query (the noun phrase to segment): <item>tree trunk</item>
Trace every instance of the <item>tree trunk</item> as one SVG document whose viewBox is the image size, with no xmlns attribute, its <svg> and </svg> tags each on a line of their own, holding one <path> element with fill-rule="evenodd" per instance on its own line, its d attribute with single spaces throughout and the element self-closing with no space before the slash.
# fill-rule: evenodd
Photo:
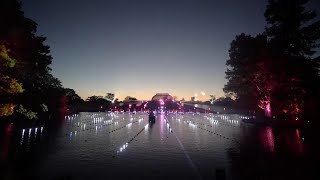
<svg viewBox="0 0 320 180">
<path fill-rule="evenodd" d="M 271 118 L 272 117 L 271 108 L 270 102 L 268 102 L 265 107 L 264 109 L 265 113 L 265 116 L 269 118 Z"/>
</svg>

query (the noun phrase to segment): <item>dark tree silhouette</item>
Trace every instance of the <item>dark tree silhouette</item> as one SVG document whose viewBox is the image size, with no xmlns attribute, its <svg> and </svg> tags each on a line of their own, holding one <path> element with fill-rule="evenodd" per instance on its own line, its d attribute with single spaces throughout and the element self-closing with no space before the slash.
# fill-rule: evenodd
<svg viewBox="0 0 320 180">
<path fill-rule="evenodd" d="M 305 6 L 310 0 L 269 0 L 265 13 L 266 21 L 268 25 L 266 28 L 266 32 L 270 40 L 270 46 L 274 53 L 281 54 L 279 55 L 286 54 L 292 56 L 298 56 L 309 57 L 315 53 L 314 48 L 319 47 L 319 43 L 320 33 L 319 29 L 320 27 L 320 20 L 314 22 L 316 15 L 315 11 L 310 11 L 306 10 Z"/>
<path fill-rule="evenodd" d="M 25 17 L 23 12 L 21 9 L 21 4 L 15 0 L 0 0 L 0 20 L 1 24 L 0 33 L 0 42 L 5 45 L 8 50 L 9 57 L 16 60 L 15 67 L 10 71 L 8 75 L 22 84 L 24 91 L 13 98 L 10 99 L 11 103 L 16 104 L 22 104 L 24 108 L 40 113 L 48 110 L 52 112 L 56 110 L 60 103 L 61 96 L 64 94 L 64 90 L 59 80 L 52 76 L 50 67 L 49 66 L 52 62 L 52 58 L 50 54 L 50 48 L 45 43 L 46 38 L 37 35 L 37 24 L 32 20 Z M 25 109 L 20 108 L 21 112 L 25 112 Z"/>
<path fill-rule="evenodd" d="M 219 97 L 218 100 L 217 98 L 213 104 L 217 106 L 221 106 L 230 107 L 230 108 L 234 106 L 235 102 L 232 98 L 228 97 Z"/>
<path fill-rule="evenodd" d="M 243 102 L 249 108 L 254 108 L 254 104 L 265 110 L 265 116 L 271 117 L 272 115 L 284 117 L 283 119 L 291 119 L 298 120 L 304 115 L 314 114 L 319 106 L 320 88 L 319 67 L 319 58 L 312 58 L 315 48 L 319 47 L 320 31 L 320 21 L 312 22 L 316 15 L 313 11 L 307 11 L 304 6 L 309 1 L 305 0 L 296 0 L 292 1 L 286 0 L 269 0 L 265 14 L 266 20 L 268 24 L 264 33 L 260 34 L 255 37 L 243 34 L 236 36 L 236 40 L 232 41 L 229 53 L 230 58 L 227 62 L 228 68 L 226 74 L 228 81 L 224 88 L 225 92 L 237 98 L 238 102 Z"/>
<path fill-rule="evenodd" d="M 79 95 L 72 89 L 68 88 L 65 88 L 64 90 L 64 94 L 68 99 L 69 104 L 80 103 L 84 102 L 83 101 Z"/>
<path fill-rule="evenodd" d="M 147 107 L 148 109 L 152 111 L 158 109 L 159 106 L 160 108 L 160 102 L 156 100 L 152 100 L 148 102 Z"/>
<path fill-rule="evenodd" d="M 241 106 L 250 109 L 255 109 L 259 107 L 265 111 L 265 115 L 271 117 L 270 100 L 273 89 L 274 77 L 269 73 L 269 69 L 272 63 L 270 59 L 267 54 L 267 36 L 259 34 L 255 37 L 248 35 L 242 34 L 237 36 L 236 35 L 236 39 L 232 41 L 230 50 L 229 51 L 229 59 L 226 64 L 228 67 L 226 74 L 228 81 L 224 88 L 224 92 L 228 93 L 229 95 L 234 97 L 241 102 Z M 246 99 L 245 102 L 241 100 Z"/>
<path fill-rule="evenodd" d="M 178 110 L 179 108 L 179 104 L 178 106 L 177 102 L 171 101 L 169 100 L 165 102 L 166 111 L 167 110 Z"/>
<path fill-rule="evenodd" d="M 107 93 L 105 97 L 105 99 L 109 100 L 109 101 L 113 102 L 117 99 L 115 99 L 116 97 L 114 93 Z"/>
<path fill-rule="evenodd" d="M 274 108 L 278 111 L 285 114 L 291 118 L 298 120 L 303 115 L 312 115 L 319 106 L 320 87 L 319 73 L 320 61 L 312 58 L 316 48 L 319 47 L 320 33 L 320 20 L 315 21 L 316 15 L 315 11 L 310 11 L 305 8 L 305 5 L 310 1 L 306 0 L 276 0 L 269 0 L 265 15 L 268 26 L 266 28 L 266 33 L 269 39 L 269 49 L 277 68 L 274 68 L 272 73 L 277 75 L 278 86 L 275 94 L 274 95 Z"/>
<path fill-rule="evenodd" d="M 129 102 L 130 101 L 137 101 L 137 98 L 129 96 L 126 96 L 124 100 L 125 101 Z"/>
</svg>

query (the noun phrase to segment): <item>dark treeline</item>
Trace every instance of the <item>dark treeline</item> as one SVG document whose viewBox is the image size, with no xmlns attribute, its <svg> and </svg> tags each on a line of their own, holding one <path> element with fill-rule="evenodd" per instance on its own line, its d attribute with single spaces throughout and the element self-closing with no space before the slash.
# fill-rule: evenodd
<svg viewBox="0 0 320 180">
<path fill-rule="evenodd" d="M 237 106 L 245 109 L 249 109 L 258 113 L 263 113 L 265 117 L 272 118 L 279 122 L 293 122 L 314 121 L 320 106 L 320 96 L 319 57 L 315 57 L 315 50 L 319 49 L 320 29 L 320 21 L 316 17 L 316 13 L 305 8 L 306 4 L 309 0 L 269 0 L 265 13 L 265 18 L 267 23 L 265 31 L 255 36 L 244 34 L 237 35 L 231 43 L 229 51 L 229 58 L 226 64 L 228 68 L 226 72 L 226 77 L 228 81 L 223 90 L 229 95 L 236 98 Z"/>
<path fill-rule="evenodd" d="M 138 111 L 145 110 L 145 106 L 146 102 L 138 101 L 136 97 L 126 96 L 124 100 L 122 101 L 118 101 L 120 100 L 116 97 L 114 93 L 106 93 L 106 96 L 96 96 L 98 95 L 89 96 L 85 101 L 76 99 L 76 101 L 73 101 L 67 105 L 67 107 L 69 111 L 74 113 L 83 112 L 96 112 L 115 111 Z M 68 95 L 66 97 L 70 102 L 70 100 L 72 96 Z"/>
<path fill-rule="evenodd" d="M 45 45 L 45 37 L 37 35 L 37 23 L 30 19 L 25 17 L 21 9 L 21 4 L 14 0 L 0 0 L 0 20 L 1 24 L 0 33 L 0 118 L 4 119 L 11 116 L 11 119 L 38 119 L 43 116 L 48 117 L 48 115 L 58 111 L 61 105 L 67 105 L 72 103 L 81 101 L 81 98 L 71 89 L 65 89 L 62 85 L 60 81 L 51 74 L 51 69 L 49 66 L 52 62 L 49 46 Z"/>
</svg>

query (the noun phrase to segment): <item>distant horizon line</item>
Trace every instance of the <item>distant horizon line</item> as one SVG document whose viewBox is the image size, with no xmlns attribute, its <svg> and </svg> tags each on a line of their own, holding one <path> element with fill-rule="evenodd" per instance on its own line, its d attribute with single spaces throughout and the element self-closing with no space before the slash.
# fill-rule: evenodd
<svg viewBox="0 0 320 180">
<path fill-rule="evenodd" d="M 92 96 L 105 97 L 105 95 L 90 95 L 88 96 L 80 96 L 83 101 L 84 99 L 84 101 L 88 98 Z M 140 98 L 132 96 L 130 96 L 138 99 L 136 100 L 143 101 L 147 101 L 151 100 L 152 96 L 149 98 Z M 179 99 L 178 101 L 182 100 L 180 99 L 185 99 L 187 101 L 191 101 L 191 97 L 193 96 L 191 96 L 187 98 L 181 97 L 183 98 L 177 98 Z M 201 98 L 201 97 L 197 100 L 200 101 L 209 101 L 209 99 L 205 98 Z M 125 99 L 125 97 L 124 97 L 120 96 L 122 97 L 116 97 L 120 100 L 118 101 L 124 101 Z M 226 97 L 225 94 L 223 95 L 215 96 L 216 99 L 223 97 Z M 171 95 L 169 92 L 168 94 L 174 97 L 176 95 Z M 177 97 L 179 97 L 178 95 Z"/>
</svg>

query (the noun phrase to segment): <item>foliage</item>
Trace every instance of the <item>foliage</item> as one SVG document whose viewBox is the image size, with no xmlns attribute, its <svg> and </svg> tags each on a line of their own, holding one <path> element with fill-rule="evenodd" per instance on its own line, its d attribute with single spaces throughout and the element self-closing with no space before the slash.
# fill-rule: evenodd
<svg viewBox="0 0 320 180">
<path fill-rule="evenodd" d="M 129 96 L 126 96 L 124 100 L 125 101 L 137 101 L 137 98 Z"/>
<path fill-rule="evenodd" d="M 4 98 L 1 98 L 0 102 L 5 101 L 7 103 L 22 104 L 27 109 L 31 109 L 25 114 L 30 118 L 34 118 L 35 114 L 31 112 L 52 112 L 58 109 L 60 102 L 61 96 L 63 96 L 64 91 L 60 81 L 51 74 L 51 69 L 49 66 L 52 62 L 52 58 L 50 54 L 50 48 L 45 43 L 46 38 L 42 36 L 37 36 L 37 23 L 30 19 L 25 17 L 21 9 L 21 4 L 15 0 L 4 0 L 0 2 L 0 20 L 1 24 L 0 35 L 0 56 L 1 62 L 0 71 L 0 93 L 1 97 L 9 93 L 16 95 Z"/>
<path fill-rule="evenodd" d="M 40 105 L 41 107 L 43 112 L 48 112 L 48 108 L 46 104 L 42 104 Z"/>
<path fill-rule="evenodd" d="M 320 27 L 320 20 L 314 21 L 317 12 L 313 11 L 306 10 L 305 6 L 309 0 L 269 0 L 264 16 L 268 25 L 266 29 L 266 33 L 270 39 L 270 45 L 272 52 L 280 55 L 285 54 L 293 56 L 305 57 L 309 57 L 315 53 L 314 48 L 319 47 L 319 43 L 320 33 L 319 29 Z"/>
<path fill-rule="evenodd" d="M 23 92 L 22 85 L 15 79 L 9 76 L 9 70 L 13 68 L 15 64 L 15 60 L 9 57 L 7 48 L 3 45 L 0 44 L 0 62 L 2 66 L 0 68 L 0 95 L 5 96 L 3 95 L 9 96 L 7 95 L 12 95 L 17 94 Z"/>
<path fill-rule="evenodd" d="M 244 98 L 254 102 L 254 107 L 258 103 L 260 108 L 264 109 L 267 101 L 270 101 L 270 97 L 272 86 L 269 82 L 272 78 L 268 72 L 268 68 L 271 63 L 265 52 L 267 47 L 266 40 L 266 36 L 260 34 L 255 37 L 241 33 L 243 34 L 236 36 L 236 39 L 232 41 L 231 46 L 229 51 L 229 55 L 230 59 L 228 59 L 226 64 L 228 68 L 226 72 L 226 77 L 228 81 L 224 88 L 224 92 L 229 93 L 227 94 L 238 99 Z M 252 103 L 247 103 L 242 105 L 250 109 L 254 108 Z"/>
<path fill-rule="evenodd" d="M 215 100 L 216 99 L 214 95 L 210 95 L 209 94 L 210 98 L 209 100 L 212 105 Z"/>
<path fill-rule="evenodd" d="M 275 60 L 276 58 L 276 65 L 282 68 L 277 68 L 272 72 L 277 75 L 278 87 L 273 99 L 277 103 L 274 103 L 275 108 L 280 112 L 286 114 L 289 118 L 297 120 L 302 115 L 308 111 L 307 107 L 305 105 L 306 101 L 314 101 L 319 102 L 320 83 L 319 70 L 320 62 L 312 59 L 312 56 L 315 52 L 315 48 L 319 47 L 320 33 L 320 20 L 315 21 L 316 14 L 315 11 L 310 11 L 305 8 L 306 3 L 308 3 L 308 0 L 279 1 L 269 0 L 265 15 L 267 23 L 266 33 L 269 39 L 269 45 L 270 53 Z M 318 105 L 314 104 L 314 105 L 320 107 L 318 102 Z"/>
<path fill-rule="evenodd" d="M 106 100 L 102 97 L 104 96 L 97 96 L 93 95 L 95 96 L 91 96 L 86 99 L 87 102 L 94 102 L 104 100 Z"/>
<path fill-rule="evenodd" d="M 232 98 L 228 97 L 221 97 L 217 99 L 216 100 L 214 103 L 214 105 L 220 106 L 233 107 L 235 102 Z"/>
<path fill-rule="evenodd" d="M 115 96 L 115 94 L 113 93 L 107 93 L 105 97 L 107 100 L 112 101 L 114 100 Z"/>
<path fill-rule="evenodd" d="M 315 106 L 319 107 L 320 87 L 320 83 L 319 72 L 320 62 L 312 58 L 315 48 L 319 47 L 320 31 L 320 21 L 311 22 L 316 16 L 315 11 L 307 11 L 304 6 L 309 1 L 305 0 L 296 0 L 292 1 L 282 0 L 269 0 L 265 14 L 267 25 L 265 32 L 254 37 L 243 34 L 238 35 L 232 42 L 229 52 L 230 59 L 227 60 L 227 66 L 226 77 L 228 81 L 224 88 L 225 92 L 236 98 L 238 102 L 242 102 L 248 108 L 254 109 L 255 105 L 265 110 L 267 116 L 271 116 L 271 105 L 273 110 L 273 115 L 284 115 L 288 118 L 298 120 L 305 112 L 312 113 L 309 109 L 318 109 L 309 107 Z"/>
<path fill-rule="evenodd" d="M 11 58 L 8 53 L 8 50 L 4 44 L 4 43 L 0 44 L 0 117 L 3 116 L 8 116 L 13 114 L 13 110 L 14 104 L 13 106 L 12 100 L 14 97 L 16 95 L 23 92 L 22 84 L 17 81 L 17 79 L 10 77 L 10 72 L 14 67 L 16 63 L 15 59 Z"/>
<path fill-rule="evenodd" d="M 64 94 L 68 99 L 69 104 L 78 103 L 84 102 L 83 101 L 79 95 L 72 89 L 68 88 L 65 88 L 64 90 Z"/>
<path fill-rule="evenodd" d="M 1 78 L 0 81 L 1 85 L 0 88 L 0 92 L 2 95 L 7 94 L 7 95 L 11 94 L 12 95 L 20 93 L 24 92 L 23 91 L 22 84 L 17 82 L 17 80 L 4 75 L 0 77 Z"/>
<path fill-rule="evenodd" d="M 8 104 L 0 104 L 0 117 L 3 116 L 8 116 L 12 115 L 13 111 L 13 104 L 6 103 Z"/>
<path fill-rule="evenodd" d="M 9 57 L 8 52 L 9 50 L 4 46 L 6 45 L 1 44 L 0 47 L 0 58 L 2 62 L 1 63 L 1 67 L 2 65 L 1 69 L 4 68 L 13 68 L 15 65 L 16 61 L 13 59 Z"/>
<path fill-rule="evenodd" d="M 36 119 L 37 117 L 37 113 L 32 111 L 29 111 L 22 106 L 24 105 L 19 105 L 17 110 L 16 111 L 16 112 L 21 114 L 22 115 L 26 117 L 26 118 L 31 120 L 32 119 Z"/>
</svg>

